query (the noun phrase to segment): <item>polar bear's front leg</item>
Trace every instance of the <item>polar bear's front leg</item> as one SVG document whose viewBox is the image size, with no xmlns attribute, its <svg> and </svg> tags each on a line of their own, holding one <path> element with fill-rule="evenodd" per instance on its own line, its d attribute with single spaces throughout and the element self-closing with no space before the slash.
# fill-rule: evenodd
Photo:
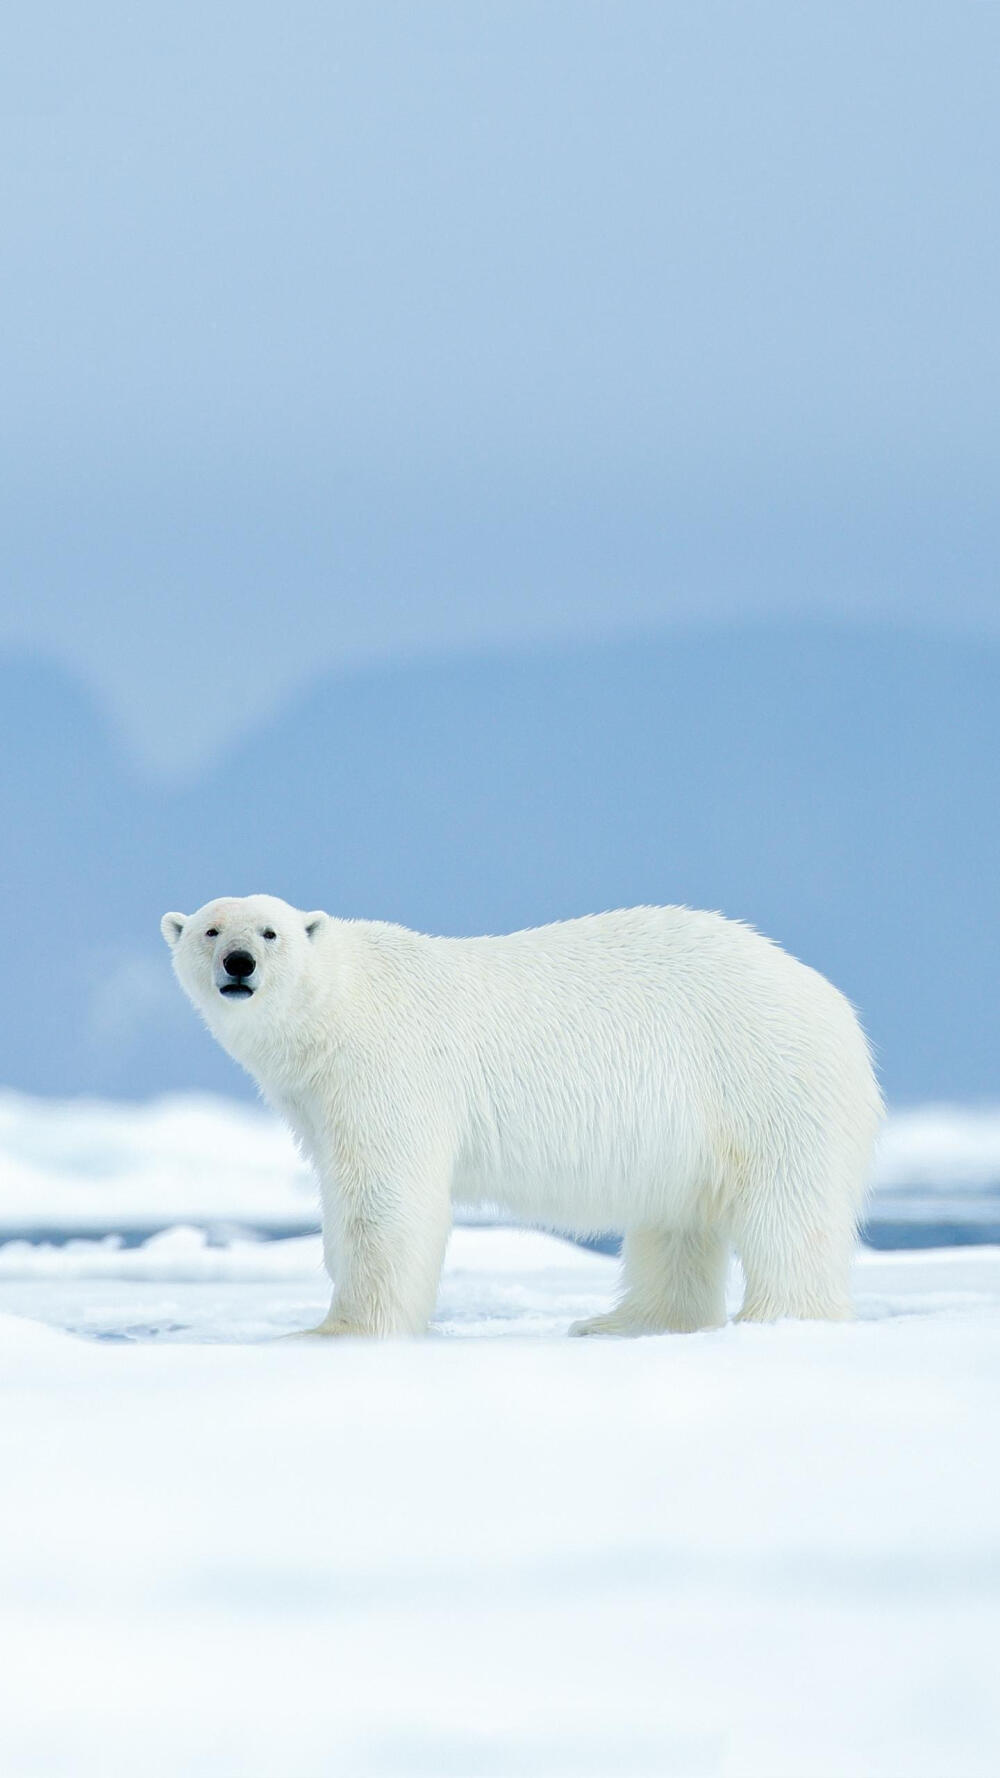
<svg viewBox="0 0 1000 1778">
<path fill-rule="evenodd" d="M 311 1332 L 322 1335 L 384 1338 L 423 1334 L 433 1313 L 451 1224 L 450 1194 L 444 1185 L 401 1191 L 370 1180 L 359 1190 L 357 1181 L 346 1189 L 342 1180 L 335 1187 L 323 1189 L 324 1247 L 327 1267 L 335 1286 L 328 1317 Z"/>
</svg>

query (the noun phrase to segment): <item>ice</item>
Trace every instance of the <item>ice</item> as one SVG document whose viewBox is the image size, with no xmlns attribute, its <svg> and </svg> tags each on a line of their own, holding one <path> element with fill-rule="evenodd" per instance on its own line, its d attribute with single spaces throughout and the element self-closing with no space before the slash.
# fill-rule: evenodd
<svg viewBox="0 0 1000 1778">
<path fill-rule="evenodd" d="M 262 1109 L 205 1095 L 166 1097 L 143 1104 L 85 1100 L 45 1100 L 7 1091 L 0 1094 L 0 1233 L 24 1229 L 34 1232 L 103 1229 L 141 1232 L 192 1219 L 217 1225 L 246 1224 L 268 1230 L 318 1222 L 318 1206 L 312 1178 L 283 1123 Z"/>
<path fill-rule="evenodd" d="M 237 1228 L 290 1233 L 318 1226 L 318 1202 L 312 1179 L 283 1124 L 262 1108 L 202 1095 L 163 1098 L 143 1105 L 81 1100 L 54 1101 L 0 1092 L 0 1237 L 91 1234 L 113 1229 L 136 1239 L 175 1224 L 194 1223 L 224 1236 Z M 1000 1224 L 1000 1110 L 942 1105 L 897 1111 L 888 1118 L 876 1165 L 870 1214 L 893 1222 L 931 1220 L 967 1225 Z"/>
<path fill-rule="evenodd" d="M 563 1339 L 570 1319 L 601 1309 L 614 1289 L 615 1262 L 535 1232 L 463 1227 L 453 1235 L 435 1333 L 423 1342 L 380 1344 L 274 1338 L 316 1319 L 327 1301 L 315 1238 L 211 1247 L 200 1230 L 180 1230 L 132 1249 L 94 1242 L 0 1253 L 3 1462 L 0 1468 L 0 1617 L 3 1778 L 275 1778 L 560 1778 L 900 1778 L 992 1778 L 1000 1758 L 995 1701 L 1000 1545 L 997 1511 L 1000 1248 L 859 1257 L 856 1324 L 752 1326 L 630 1342 Z"/>
<path fill-rule="evenodd" d="M 993 1107 L 958 1107 L 932 1104 L 895 1112 L 887 1121 L 879 1146 L 872 1202 L 872 1215 L 904 1222 L 935 1221 L 968 1226 L 987 1223 L 1000 1229 L 1000 1111 Z"/>
<path fill-rule="evenodd" d="M 197 1098 L 142 1106 L 37 1102 L 7 1094 L 0 1105 L 0 1234 L 0 1298 L 0 1778 L 590 1778 L 991 1778 L 1000 1767 L 995 1652 L 1000 1640 L 1000 1526 L 994 1505 L 1000 1454 L 1000 1246 L 858 1255 L 855 1324 L 750 1326 L 638 1341 L 569 1341 L 567 1327 L 612 1300 L 616 1262 L 538 1231 L 461 1225 L 453 1233 L 433 1334 L 424 1342 L 379 1344 L 286 1338 L 319 1321 L 328 1302 L 312 1187 L 285 1131 L 262 1110 Z M 943 1201 L 949 1215 L 985 1229 L 1000 1181 L 1000 1118 L 993 1112 L 930 1107 L 891 1119 L 880 1156 L 875 1206 L 896 1218 Z M 742 1279 L 733 1266 L 729 1306 L 738 1307 Z"/>
<path fill-rule="evenodd" d="M 955 1107 L 931 1104 L 895 1112 L 888 1120 L 881 1139 L 876 1179 L 877 1188 L 882 1192 L 920 1186 L 987 1188 L 1000 1186 L 1000 1110 L 993 1107 Z"/>
</svg>

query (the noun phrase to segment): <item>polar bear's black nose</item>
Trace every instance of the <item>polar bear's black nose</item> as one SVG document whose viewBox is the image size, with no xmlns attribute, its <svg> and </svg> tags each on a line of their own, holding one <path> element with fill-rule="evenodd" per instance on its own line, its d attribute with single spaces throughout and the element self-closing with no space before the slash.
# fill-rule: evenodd
<svg viewBox="0 0 1000 1778">
<path fill-rule="evenodd" d="M 227 954 L 223 960 L 226 971 L 232 976 L 242 979 L 254 973 L 256 966 L 254 957 L 248 952 L 244 950 L 237 950 Z"/>
</svg>

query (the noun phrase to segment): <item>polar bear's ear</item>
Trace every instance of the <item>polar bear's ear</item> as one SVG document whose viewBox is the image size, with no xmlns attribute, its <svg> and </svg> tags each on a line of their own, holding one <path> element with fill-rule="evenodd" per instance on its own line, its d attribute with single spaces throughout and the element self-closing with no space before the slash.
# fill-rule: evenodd
<svg viewBox="0 0 1000 1778">
<path fill-rule="evenodd" d="M 328 918 L 327 914 L 322 911 L 315 911 L 305 915 L 305 930 L 308 938 L 313 939 L 325 924 Z"/>
<path fill-rule="evenodd" d="M 171 949 L 175 947 L 182 933 L 187 917 L 177 912 L 168 912 L 163 917 L 160 924 L 161 933 Z"/>
</svg>

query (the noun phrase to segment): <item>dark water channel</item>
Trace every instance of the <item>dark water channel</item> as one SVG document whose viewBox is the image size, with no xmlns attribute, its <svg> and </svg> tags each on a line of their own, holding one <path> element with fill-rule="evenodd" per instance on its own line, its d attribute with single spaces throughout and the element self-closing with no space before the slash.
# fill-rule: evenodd
<svg viewBox="0 0 1000 1778">
<path fill-rule="evenodd" d="M 868 1248 L 881 1251 L 958 1247 L 1000 1244 L 1000 1207 L 995 1218 L 967 1219 L 870 1218 L 861 1228 L 861 1239 Z M 14 1241 L 61 1246 L 75 1240 L 100 1241 L 112 1237 L 122 1249 L 136 1248 L 175 1225 L 165 1223 L 112 1230 L 104 1226 L 80 1226 L 64 1229 L 40 1226 L 9 1227 L 0 1232 L 0 1245 Z M 202 1231 L 209 1246 L 225 1246 L 235 1239 L 265 1242 L 318 1234 L 318 1224 L 304 1222 L 261 1226 L 242 1224 L 191 1221 L 184 1224 Z M 603 1236 L 578 1238 L 577 1244 L 593 1251 L 614 1255 L 620 1251 L 621 1237 L 613 1232 Z"/>
</svg>

